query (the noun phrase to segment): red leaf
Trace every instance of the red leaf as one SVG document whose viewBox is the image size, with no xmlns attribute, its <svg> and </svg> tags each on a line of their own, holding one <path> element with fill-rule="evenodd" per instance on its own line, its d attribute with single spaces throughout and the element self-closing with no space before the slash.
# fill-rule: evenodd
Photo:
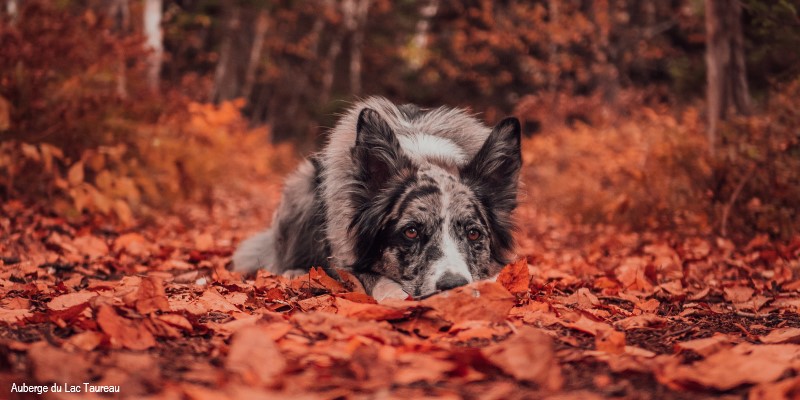
<svg viewBox="0 0 800 400">
<path fill-rule="evenodd" d="M 531 276 L 528 268 L 528 264 L 526 258 L 521 258 L 515 262 L 504 267 L 501 271 L 497 278 L 497 282 L 504 286 L 509 292 L 517 294 L 527 292 L 529 288 Z"/>
<path fill-rule="evenodd" d="M 498 283 L 494 282 L 483 281 L 474 283 L 441 293 L 424 300 L 419 303 L 441 312 L 443 317 L 453 322 L 458 322 L 468 320 L 483 320 L 495 322 L 501 322 L 505 320 L 509 311 L 515 304 L 515 297 Z"/>
<path fill-rule="evenodd" d="M 144 350 L 156 345 L 155 339 L 151 333 L 143 324 L 135 322 L 120 316 L 116 312 L 113 307 L 106 305 L 101 305 L 97 312 L 97 322 L 101 329 L 108 335 L 112 347 L 124 347 L 133 350 Z"/>
<path fill-rule="evenodd" d="M 225 364 L 227 370 L 237 373 L 245 383 L 250 384 L 264 385 L 271 384 L 280 374 L 286 366 L 286 362 L 269 333 L 259 326 L 252 326 L 241 329 L 234 334 Z"/>
<path fill-rule="evenodd" d="M 147 277 L 142 280 L 138 289 L 135 305 L 137 311 L 142 314 L 146 314 L 158 311 L 170 311 L 169 303 L 165 294 L 162 282 L 160 279 L 153 277 Z"/>
<path fill-rule="evenodd" d="M 513 335 L 506 341 L 493 345 L 482 350 L 483 354 L 495 365 L 501 369 L 507 374 L 517 379 L 536 383 L 550 390 L 558 390 L 562 386 L 563 380 L 560 367 L 553 349 L 552 339 L 540 330 L 528 326 L 524 326 L 519 329 L 518 333 Z"/>
</svg>

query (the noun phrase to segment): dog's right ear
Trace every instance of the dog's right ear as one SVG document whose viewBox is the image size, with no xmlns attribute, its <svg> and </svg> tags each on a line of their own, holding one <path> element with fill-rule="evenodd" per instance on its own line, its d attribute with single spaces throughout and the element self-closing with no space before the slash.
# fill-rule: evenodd
<svg viewBox="0 0 800 400">
<path fill-rule="evenodd" d="M 356 143 L 352 150 L 353 159 L 358 168 L 359 173 L 358 178 L 372 191 L 376 191 L 402 169 L 408 162 L 393 131 L 383 118 L 375 111 L 369 108 L 365 108 L 360 112 L 356 128 Z"/>
</svg>

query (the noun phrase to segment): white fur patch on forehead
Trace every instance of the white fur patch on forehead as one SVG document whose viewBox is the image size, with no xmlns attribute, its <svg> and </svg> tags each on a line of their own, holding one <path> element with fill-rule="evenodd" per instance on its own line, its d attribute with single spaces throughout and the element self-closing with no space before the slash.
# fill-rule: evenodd
<svg viewBox="0 0 800 400">
<path fill-rule="evenodd" d="M 453 163 L 457 165 L 464 165 L 468 160 L 466 155 L 463 150 L 456 143 L 449 139 L 438 136 L 423 134 L 417 135 L 396 135 L 402 148 L 408 156 L 417 161 L 437 161 Z"/>
</svg>

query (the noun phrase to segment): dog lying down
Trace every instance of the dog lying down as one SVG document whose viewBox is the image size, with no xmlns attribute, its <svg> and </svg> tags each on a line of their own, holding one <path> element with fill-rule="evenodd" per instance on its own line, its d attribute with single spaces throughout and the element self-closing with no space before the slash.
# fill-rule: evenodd
<svg viewBox="0 0 800 400">
<path fill-rule="evenodd" d="M 353 273 L 376 299 L 424 297 L 478 280 L 494 277 L 513 255 L 512 213 L 517 203 L 518 174 L 521 166 L 520 125 L 516 118 L 504 119 L 492 129 L 484 125 L 463 110 L 443 107 L 427 110 L 409 104 L 398 106 L 381 97 L 372 97 L 357 103 L 341 117 L 323 150 L 302 163 L 287 180 L 270 228 L 244 241 L 233 255 L 234 268 L 240 272 L 265 268 L 274 273 L 293 275 L 306 273 L 311 266 L 322 266 L 331 276 L 337 276 L 331 267 L 343 268 Z"/>
</svg>

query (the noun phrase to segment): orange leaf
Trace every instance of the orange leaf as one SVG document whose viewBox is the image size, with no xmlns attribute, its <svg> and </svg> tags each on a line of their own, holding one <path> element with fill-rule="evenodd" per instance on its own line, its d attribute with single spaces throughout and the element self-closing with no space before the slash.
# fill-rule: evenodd
<svg viewBox="0 0 800 400">
<path fill-rule="evenodd" d="M 71 186 L 75 187 L 84 182 L 84 169 L 82 161 L 78 161 L 69 168 L 67 176 L 67 179 Z"/>
<path fill-rule="evenodd" d="M 61 311 L 74 307 L 81 306 L 86 306 L 92 298 L 96 297 L 97 293 L 93 292 L 84 291 L 78 292 L 66 294 L 54 298 L 46 305 L 50 310 Z"/>
<path fill-rule="evenodd" d="M 394 320 L 401 319 L 410 313 L 407 309 L 391 307 L 375 304 L 370 304 L 358 303 L 344 299 L 345 298 L 335 297 L 335 305 L 338 314 L 359 320 Z"/>
<path fill-rule="evenodd" d="M 34 344 L 29 348 L 27 356 L 32 370 L 32 378 L 39 382 L 67 382 L 77 384 L 81 382 L 85 382 L 89 375 L 89 370 L 91 366 L 89 359 L 80 353 L 72 353 L 59 348 L 54 347 L 46 342 L 39 342 Z"/>
<path fill-rule="evenodd" d="M 161 280 L 153 277 L 147 277 L 142 280 L 138 289 L 135 305 L 137 311 L 142 314 L 146 314 L 158 311 L 169 311 L 169 303 L 166 297 L 163 285 Z"/>
<path fill-rule="evenodd" d="M 421 305 L 428 306 L 441 312 L 443 317 L 453 322 L 459 322 L 467 320 L 483 320 L 495 322 L 505 321 L 509 311 L 515 305 L 515 297 L 497 282 L 480 281 L 438 294 L 420 302 Z"/>
<path fill-rule="evenodd" d="M 343 285 L 339 282 L 327 275 L 323 268 L 315 267 L 309 271 L 310 278 L 314 281 L 318 282 L 321 286 L 328 290 L 332 293 L 336 293 L 346 291 Z"/>
<path fill-rule="evenodd" d="M 497 282 L 504 286 L 510 293 L 523 293 L 528 291 L 531 277 L 528 267 L 527 261 L 524 257 L 515 262 L 504 267 L 497 278 Z"/>
<path fill-rule="evenodd" d="M 132 321 L 118 315 L 112 306 L 106 305 L 101 305 L 97 313 L 97 322 L 100 327 L 109 337 L 112 347 L 122 347 L 134 350 L 144 350 L 154 346 L 156 344 L 155 339 L 151 333 L 143 324 Z"/>
<path fill-rule="evenodd" d="M 605 330 L 598 331 L 595 337 L 595 345 L 597 350 L 612 354 L 621 354 L 625 352 L 626 341 L 624 333 L 611 329 L 603 329 Z"/>
<path fill-rule="evenodd" d="M 563 381 L 560 367 L 553 348 L 552 339 L 540 330 L 526 326 L 522 326 L 519 331 L 504 342 L 485 348 L 481 351 L 490 361 L 501 369 L 507 374 L 517 379 L 536 383 L 550 390 L 557 390 L 561 388 Z"/>
<path fill-rule="evenodd" d="M 225 361 L 225 368 L 230 371 L 238 373 L 245 383 L 263 385 L 272 383 L 286 367 L 286 362 L 269 333 L 259 326 L 252 326 L 241 329 L 234 334 L 228 355 Z"/>
<path fill-rule="evenodd" d="M 800 342 L 800 328 L 788 327 L 782 327 L 784 328 L 779 328 L 772 331 L 768 334 L 764 336 L 760 336 L 759 339 L 762 343 L 776 344 L 783 343 L 796 343 Z"/>
</svg>

